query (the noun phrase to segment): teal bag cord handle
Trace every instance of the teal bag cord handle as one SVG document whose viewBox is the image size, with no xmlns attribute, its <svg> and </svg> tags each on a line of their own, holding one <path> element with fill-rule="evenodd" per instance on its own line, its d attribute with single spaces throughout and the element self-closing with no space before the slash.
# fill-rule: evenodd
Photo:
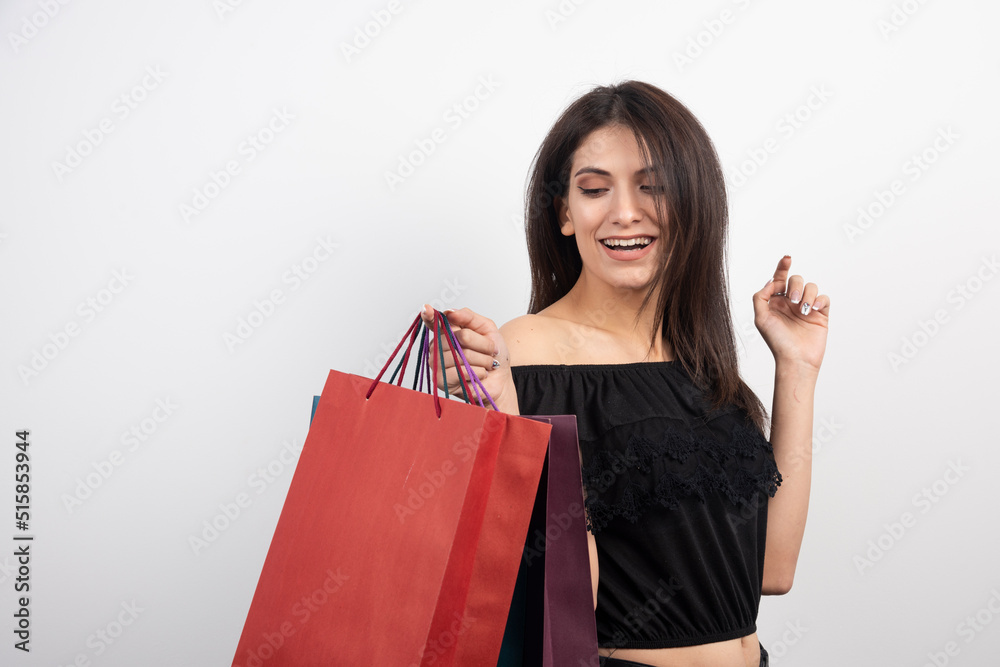
<svg viewBox="0 0 1000 667">
<path fill-rule="evenodd" d="M 468 384 L 461 372 L 462 364 L 459 359 L 459 354 L 463 355 L 461 360 L 465 360 L 464 353 L 446 317 L 442 313 L 442 316 L 449 339 L 452 353 L 459 379 L 462 386 L 465 402 L 471 404 L 470 394 L 468 390 Z M 471 382 L 480 407 L 485 407 L 480 396 L 477 388 L 475 382 Z M 471 370 L 466 363 L 466 369 Z M 476 381 L 479 381 L 477 376 Z"/>
</svg>

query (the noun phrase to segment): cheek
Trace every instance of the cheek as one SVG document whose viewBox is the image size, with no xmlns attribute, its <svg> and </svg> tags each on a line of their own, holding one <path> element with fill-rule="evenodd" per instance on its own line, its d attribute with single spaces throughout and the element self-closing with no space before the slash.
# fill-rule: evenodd
<svg viewBox="0 0 1000 667">
<path fill-rule="evenodd" d="M 584 200 L 575 207 L 573 219 L 577 226 L 578 230 L 583 229 L 590 231 L 596 230 L 600 225 L 606 216 L 606 205 L 602 202 L 598 200 Z"/>
</svg>

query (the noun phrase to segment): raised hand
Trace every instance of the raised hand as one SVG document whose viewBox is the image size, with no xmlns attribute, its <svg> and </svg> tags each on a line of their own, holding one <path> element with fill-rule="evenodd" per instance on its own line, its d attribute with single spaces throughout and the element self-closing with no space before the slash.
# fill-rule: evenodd
<svg viewBox="0 0 1000 667">
<path fill-rule="evenodd" d="M 772 280 L 754 295 L 755 324 L 775 358 L 777 365 L 795 364 L 818 372 L 824 355 L 827 337 L 830 305 L 830 297 L 818 293 L 818 286 L 813 283 L 805 283 L 801 275 L 788 276 L 791 265 L 791 257 L 786 255 L 779 261 Z"/>
</svg>

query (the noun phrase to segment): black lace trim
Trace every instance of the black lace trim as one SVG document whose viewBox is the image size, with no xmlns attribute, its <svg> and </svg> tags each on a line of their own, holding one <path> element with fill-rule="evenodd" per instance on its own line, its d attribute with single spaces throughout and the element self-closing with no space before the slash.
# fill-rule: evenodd
<svg viewBox="0 0 1000 667">
<path fill-rule="evenodd" d="M 772 445 L 753 427 L 736 424 L 728 444 L 710 437 L 668 429 L 658 441 L 637 434 L 630 437 L 623 452 L 598 451 L 583 471 L 583 481 L 587 494 L 585 503 L 588 529 L 595 533 L 601 530 L 614 518 L 620 516 L 634 524 L 648 507 L 654 504 L 677 510 L 681 497 L 698 497 L 703 503 L 707 492 L 723 493 L 733 504 L 748 505 L 761 492 L 772 498 L 783 479 L 774 461 Z M 625 480 L 624 487 L 613 501 L 602 498 L 600 494 L 629 469 L 636 469 L 647 474 L 652 471 L 652 464 L 666 457 L 683 464 L 695 454 L 704 456 L 717 465 L 711 468 L 700 462 L 678 474 L 659 466 L 655 487 L 636 483 L 629 477 Z M 726 469 L 735 467 L 735 472 L 727 474 Z"/>
</svg>

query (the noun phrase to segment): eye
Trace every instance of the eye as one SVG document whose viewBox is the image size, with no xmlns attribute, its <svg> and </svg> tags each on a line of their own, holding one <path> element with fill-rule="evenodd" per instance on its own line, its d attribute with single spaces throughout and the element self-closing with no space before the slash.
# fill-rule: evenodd
<svg viewBox="0 0 1000 667">
<path fill-rule="evenodd" d="M 663 194 L 665 191 L 665 187 L 660 186 L 645 185 L 640 188 L 651 194 Z"/>
<path fill-rule="evenodd" d="M 597 188 L 589 189 L 580 187 L 578 186 L 582 194 L 589 196 L 596 196 L 602 192 L 607 189 Z"/>
</svg>

